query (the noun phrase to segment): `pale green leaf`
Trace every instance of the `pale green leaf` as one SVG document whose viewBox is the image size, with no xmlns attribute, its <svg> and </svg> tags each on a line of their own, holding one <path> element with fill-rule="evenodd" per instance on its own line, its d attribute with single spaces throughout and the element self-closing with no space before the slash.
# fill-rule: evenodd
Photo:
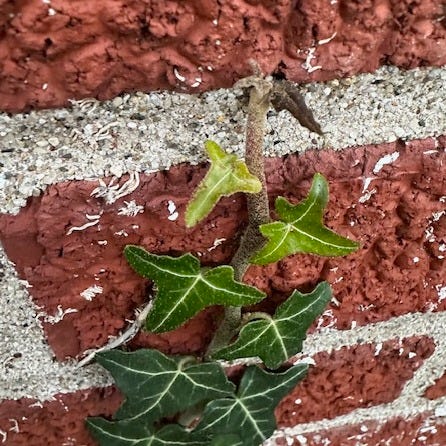
<svg viewBox="0 0 446 446">
<path fill-rule="evenodd" d="M 233 384 L 227 380 L 222 368 L 216 363 L 197 363 L 193 357 L 168 357 L 156 350 L 142 349 L 134 352 L 125 352 L 117 350 L 113 350 L 97 354 L 97 361 L 111 373 L 118 387 L 125 396 L 125 401 L 114 417 L 119 420 L 144 422 L 149 428 L 152 423 L 163 417 L 170 416 L 187 409 L 195 404 L 231 394 L 234 390 Z"/>
<path fill-rule="evenodd" d="M 253 287 L 234 281 L 234 273 L 232 267 L 225 265 L 210 269 L 200 268 L 199 260 L 189 253 L 176 258 L 168 256 L 160 256 L 152 254 L 137 246 L 127 245 L 124 251 L 126 258 L 135 271 L 141 275 L 154 281 L 157 286 L 157 292 L 152 309 L 147 319 L 146 324 L 147 329 L 154 332 L 163 332 L 175 329 L 206 307 L 211 305 L 242 306 L 251 305 L 258 302 L 264 298 L 265 294 Z"/>
<path fill-rule="evenodd" d="M 276 212 L 281 220 L 259 226 L 260 231 L 268 240 L 265 246 L 251 259 L 252 263 L 262 265 L 275 262 L 289 255 L 297 253 L 310 253 L 325 256 L 339 256 L 348 254 L 358 249 L 359 244 L 347 238 L 340 236 L 323 225 L 323 219 L 324 209 L 328 201 L 328 183 L 321 174 L 315 174 L 309 195 L 305 200 L 297 205 L 292 205 L 284 197 L 278 197 L 275 204 Z"/>
<path fill-rule="evenodd" d="M 185 217 L 186 226 L 191 227 L 207 216 L 221 197 L 231 195 L 237 192 L 254 193 L 260 192 L 262 186 L 258 178 L 250 173 L 244 161 L 238 159 L 236 155 L 225 153 L 218 144 L 212 141 L 205 141 L 205 147 L 210 159 L 211 163 L 210 169 L 196 190 L 192 198 L 187 207 Z"/>
<path fill-rule="evenodd" d="M 287 300 L 278 307 L 273 317 L 263 313 L 261 319 L 249 321 L 242 329 L 236 341 L 231 345 L 222 349 L 214 354 L 213 358 L 230 360 L 249 357 L 260 357 L 268 368 L 273 369 L 278 367 L 296 353 L 300 352 L 308 329 L 313 321 L 322 311 L 331 298 L 331 289 L 327 282 L 322 282 L 310 294 L 303 294 L 296 290 L 292 294 Z"/>
<path fill-rule="evenodd" d="M 101 446 L 209 446 L 209 441 L 203 434 L 201 437 L 189 432 L 177 425 L 169 425 L 155 432 L 144 423 L 132 421 L 130 422 L 125 420 L 112 422 L 106 420 L 102 418 L 89 418 L 86 423 L 91 433 Z"/>
<path fill-rule="evenodd" d="M 239 436 L 242 441 L 243 446 L 258 446 L 272 434 L 276 426 L 274 414 L 274 409 L 281 399 L 305 376 L 308 366 L 303 363 L 292 367 L 283 373 L 269 373 L 255 366 L 248 367 L 241 380 L 237 394 L 233 397 L 228 397 L 211 401 L 206 407 L 201 420 L 194 432 L 198 434 L 202 433 L 212 437 L 220 435 L 232 435 Z"/>
</svg>

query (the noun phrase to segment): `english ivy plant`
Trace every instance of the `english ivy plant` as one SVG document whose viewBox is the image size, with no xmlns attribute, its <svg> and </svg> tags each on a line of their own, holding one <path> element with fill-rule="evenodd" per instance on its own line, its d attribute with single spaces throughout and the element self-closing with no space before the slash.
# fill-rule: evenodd
<svg viewBox="0 0 446 446">
<path fill-rule="evenodd" d="M 357 243 L 333 232 L 323 224 L 323 214 L 328 201 L 328 183 L 321 174 L 316 174 L 307 198 L 295 205 L 281 197 L 276 198 L 275 209 L 278 220 L 270 220 L 263 165 L 263 137 L 266 114 L 271 105 L 278 110 L 287 110 L 311 131 L 322 133 L 319 126 L 296 88 L 290 82 L 266 80 L 254 67 L 255 75 L 240 81 L 239 86 L 250 91 L 245 161 L 225 152 L 215 142 L 207 141 L 205 146 L 211 162 L 209 171 L 196 190 L 185 212 L 185 225 L 191 228 L 207 217 L 220 198 L 240 191 L 247 195 L 249 221 L 241 240 L 239 248 L 230 264 L 209 268 L 202 267 L 198 259 L 189 253 L 174 257 L 149 253 L 142 247 L 130 245 L 124 249 L 125 258 L 136 272 L 154 282 L 156 291 L 145 324 L 147 330 L 158 333 L 174 330 L 206 307 L 220 305 L 225 307 L 224 316 L 207 351 L 202 357 L 180 356 L 167 356 L 156 350 L 143 349 L 132 352 L 116 350 L 104 351 L 96 355 L 97 361 L 111 373 L 125 400 L 113 419 L 89 418 L 86 423 L 94 437 L 102 446 L 260 446 L 275 430 L 274 409 L 279 402 L 305 375 L 308 366 L 304 364 L 289 366 L 286 361 L 301 351 L 307 330 L 331 299 L 331 288 L 326 282 L 321 282 L 308 295 L 296 290 L 271 314 L 241 310 L 265 299 L 265 293 L 243 283 L 243 277 L 250 264 L 266 265 L 296 253 L 309 253 L 326 256 L 346 255 L 359 248 Z M 233 382 L 226 377 L 222 361 L 243 360 L 258 357 L 259 364 L 246 367 L 239 383 Z"/>
</svg>

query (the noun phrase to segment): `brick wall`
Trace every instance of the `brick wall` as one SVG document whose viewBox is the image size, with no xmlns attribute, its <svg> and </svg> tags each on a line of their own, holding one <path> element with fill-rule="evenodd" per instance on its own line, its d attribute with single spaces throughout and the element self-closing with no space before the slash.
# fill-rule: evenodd
<svg viewBox="0 0 446 446">
<path fill-rule="evenodd" d="M 324 129 L 331 129 L 325 143 L 299 131 L 289 118 L 272 114 L 266 145 L 270 157 L 265 161 L 270 200 L 280 194 L 296 202 L 306 194 L 314 172 L 322 172 L 330 183 L 330 200 L 325 219 L 331 228 L 362 243 L 360 251 L 345 258 L 330 259 L 296 255 L 265 267 L 251 267 L 245 279 L 268 293 L 265 309 L 270 310 L 295 288 L 306 292 L 322 279 L 331 283 L 335 297 L 311 329 L 303 353 L 292 360 L 310 363 L 309 375 L 277 407 L 278 428 L 267 445 L 441 445 L 446 443 L 445 315 L 446 303 L 446 151 L 445 90 L 441 87 L 445 69 L 401 73 L 396 83 L 377 70 L 358 87 L 358 101 L 344 101 L 359 80 L 338 80 L 344 75 L 376 69 L 384 61 L 403 66 L 440 65 L 446 62 L 444 13 L 436 2 L 350 1 L 282 2 L 193 2 L 183 7 L 177 2 L 114 2 L 110 9 L 53 0 L 49 2 L 25 1 L 22 5 L 0 4 L 6 14 L 0 23 L 2 63 L 0 107 L 7 111 L 62 105 L 71 97 L 111 98 L 124 90 L 166 88 L 191 92 L 229 85 L 247 69 L 231 62 L 255 55 L 267 72 L 279 72 L 296 81 L 335 79 L 331 84 L 309 84 L 304 91 Z M 177 94 L 122 95 L 109 102 L 75 101 L 69 109 L 0 116 L 0 185 L 0 222 L 2 294 L 0 298 L 0 443 L 63 446 L 95 444 L 83 425 L 86 416 L 110 416 L 120 404 L 121 396 L 97 365 L 76 370 L 76 362 L 90 349 L 99 347 L 128 326 L 136 308 L 143 303 L 148 283 L 133 273 L 120 254 L 127 243 L 140 244 L 155 253 L 194 252 L 206 266 L 228 262 L 237 247 L 237 235 L 247 220 L 243 197 L 225 198 L 205 221 L 193 230 L 185 230 L 183 219 L 186 202 L 206 170 L 196 153 L 206 131 L 240 152 L 243 140 L 243 105 L 233 92 L 226 108 L 217 104 L 220 96 L 203 96 L 191 103 Z M 130 348 L 154 347 L 168 353 L 202 352 L 210 338 L 218 309 L 209 309 L 173 333 L 159 335 L 140 333 L 130 344 Z M 214 68 L 197 74 L 203 80 L 194 88 L 189 81 L 198 62 L 204 66 L 212 60 Z M 107 187 L 123 195 L 107 202 L 98 191 Z M 169 122 L 169 114 L 191 116 L 188 124 Z M 353 109 L 348 130 L 336 121 L 337 115 L 346 116 Z M 222 43 L 201 47 L 202 36 L 208 34 Z M 232 23 L 235 29 L 225 37 L 219 34 Z M 398 107 L 411 96 L 410 110 Z M 379 115 L 389 109 L 397 121 Z M 130 212 L 131 202 L 140 207 L 137 213 Z M 416 125 L 405 118 L 413 112 Z M 73 33 L 81 34 L 73 47 Z M 334 99 L 316 100 L 334 94 Z"/>
</svg>

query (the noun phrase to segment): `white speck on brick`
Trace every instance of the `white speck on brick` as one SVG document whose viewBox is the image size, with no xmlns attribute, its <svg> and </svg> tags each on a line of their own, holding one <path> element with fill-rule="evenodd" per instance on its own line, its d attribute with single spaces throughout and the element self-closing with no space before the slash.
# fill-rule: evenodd
<svg viewBox="0 0 446 446">
<path fill-rule="evenodd" d="M 446 210 L 442 210 L 444 211 L 434 212 L 432 215 L 432 221 L 435 222 L 439 221 L 442 216 L 446 215 Z"/>
<path fill-rule="evenodd" d="M 297 405 L 300 405 L 302 402 L 303 401 L 299 398 L 298 398 L 293 402 Z"/>
<path fill-rule="evenodd" d="M 336 31 L 328 38 L 317 41 L 318 45 L 323 45 L 330 42 L 330 41 L 334 39 L 337 34 L 337 31 Z"/>
<path fill-rule="evenodd" d="M 21 432 L 20 431 L 18 423 L 16 419 L 10 419 L 8 420 L 12 423 L 12 427 L 8 430 L 17 433 Z"/>
<path fill-rule="evenodd" d="M 82 297 L 88 301 L 92 301 L 94 297 L 98 294 L 101 294 L 103 291 L 103 287 L 102 287 L 98 285 L 93 285 L 81 292 L 80 295 Z"/>
<path fill-rule="evenodd" d="M 103 246 L 107 245 L 108 241 L 106 240 L 99 240 L 96 242 L 100 245 L 104 245 Z"/>
<path fill-rule="evenodd" d="M 421 260 L 420 259 L 419 257 L 415 257 L 411 260 L 413 260 L 413 263 L 417 263 Z"/>
<path fill-rule="evenodd" d="M 301 444 L 301 446 L 304 446 L 308 444 L 306 437 L 302 435 L 297 435 L 296 438 Z M 291 446 L 294 442 L 292 438 L 291 440 L 291 444 L 290 441 L 289 443 L 287 438 L 287 440 L 287 444 Z"/>
<path fill-rule="evenodd" d="M 226 238 L 218 238 L 214 240 L 213 244 L 214 245 L 206 250 L 209 252 L 215 249 L 225 241 L 226 241 Z"/>
<path fill-rule="evenodd" d="M 398 151 L 388 154 L 379 159 L 375 165 L 373 169 L 373 173 L 376 174 L 381 171 L 382 168 L 386 165 L 391 164 L 399 158 L 400 154 Z"/>
<path fill-rule="evenodd" d="M 36 407 L 43 408 L 43 406 L 42 402 L 38 401 L 37 401 L 33 403 L 28 406 L 28 407 L 33 408 L 31 407 Z"/>
<path fill-rule="evenodd" d="M 436 291 L 437 290 L 439 301 L 440 302 L 445 299 L 446 299 L 446 286 L 441 284 L 439 284 L 435 286 Z"/>
<path fill-rule="evenodd" d="M 361 425 L 360 427 L 360 431 L 364 433 L 369 431 L 368 430 L 368 429 L 366 425 Z"/>
<path fill-rule="evenodd" d="M 446 245 L 445 243 L 441 243 L 438 247 L 438 250 L 441 252 L 446 252 Z"/>
<path fill-rule="evenodd" d="M 52 8 L 49 8 L 48 10 L 48 14 L 49 16 L 53 16 L 56 15 L 57 11 Z"/>
<path fill-rule="evenodd" d="M 446 405 L 444 404 L 435 408 L 434 413 L 435 417 L 446 417 Z"/>
<path fill-rule="evenodd" d="M 329 310 L 324 311 L 320 317 L 319 316 L 318 323 L 316 329 L 317 330 L 321 332 L 322 332 L 326 331 L 335 326 L 337 319 L 334 315 L 332 309 L 327 309 Z M 327 320 L 329 321 L 327 325 L 323 325 Z"/>
<path fill-rule="evenodd" d="M 52 316 L 44 312 L 41 312 L 36 315 L 36 320 L 40 320 L 42 317 L 44 321 L 49 323 L 51 324 L 55 324 L 59 322 L 68 314 L 78 312 L 78 309 L 68 308 L 64 310 L 62 308 L 60 304 L 59 306 L 58 304 L 56 313 Z"/>
<path fill-rule="evenodd" d="M 42 86 L 42 90 L 46 90 L 48 88 L 48 84 L 46 83 L 45 82 Z"/>
<path fill-rule="evenodd" d="M 71 227 L 67 232 L 66 235 L 70 235 L 71 234 L 75 231 L 81 231 L 88 228 L 89 227 L 91 227 L 99 223 L 99 219 L 97 220 L 88 222 L 81 226 L 76 227 L 76 226 Z"/>
<path fill-rule="evenodd" d="M 202 78 L 201 77 L 197 77 L 196 79 L 195 77 L 195 82 L 191 84 L 191 87 L 195 88 L 199 86 L 202 82 Z"/>
<path fill-rule="evenodd" d="M 130 202 L 124 201 L 125 206 L 121 207 L 118 211 L 118 215 L 122 215 L 132 217 L 134 217 L 140 213 L 144 213 L 144 206 L 136 204 L 135 200 L 131 200 Z"/>
<path fill-rule="evenodd" d="M 5 443 L 7 439 L 7 432 L 6 432 L 2 430 L 0 430 L 0 434 L 2 437 L 2 443 Z"/>
<path fill-rule="evenodd" d="M 338 307 L 340 307 L 341 304 L 338 299 L 334 296 L 332 296 L 331 301 L 331 303 L 334 303 L 332 304 Z"/>
<path fill-rule="evenodd" d="M 168 219 L 168 220 L 173 221 L 177 220 L 179 216 L 178 212 L 176 211 L 176 207 L 175 203 L 171 200 L 168 201 L 168 206 L 167 206 L 169 214 Z"/>
<path fill-rule="evenodd" d="M 377 343 L 375 347 L 375 351 L 374 356 L 378 356 L 380 353 L 382 349 L 383 345 L 382 343 Z"/>
<path fill-rule="evenodd" d="M 425 232 L 425 237 L 427 241 L 431 243 L 435 242 L 436 238 L 436 237 L 434 234 L 434 229 L 432 226 L 428 226 L 424 232 Z"/>
<path fill-rule="evenodd" d="M 115 235 L 127 237 L 128 235 L 128 233 L 123 229 L 114 233 Z"/>
<path fill-rule="evenodd" d="M 352 329 L 356 328 L 357 324 L 357 321 L 354 321 L 354 319 L 351 323 L 351 329 Z"/>
<path fill-rule="evenodd" d="M 367 177 L 363 179 L 363 186 L 362 193 L 365 193 L 367 191 L 370 184 L 373 180 L 375 178 L 369 177 Z"/>
<path fill-rule="evenodd" d="M 414 352 L 409 352 L 408 354 L 408 358 L 411 359 L 417 356 L 418 355 Z"/>
<path fill-rule="evenodd" d="M 135 171 L 129 174 L 129 178 L 120 188 L 118 184 L 113 184 L 118 178 L 113 177 L 108 185 L 101 179 L 98 180 L 99 186 L 92 191 L 90 195 L 99 198 L 104 198 L 107 205 L 108 204 L 112 204 L 117 200 L 131 193 L 136 190 L 140 183 L 139 173 Z"/>
<path fill-rule="evenodd" d="M 322 69 L 322 66 L 316 65 L 318 66 L 313 66 L 312 63 L 313 59 L 316 59 L 315 53 L 316 49 L 316 47 L 312 47 L 307 50 L 307 56 L 305 61 L 302 65 L 303 68 L 309 73 Z"/>
<path fill-rule="evenodd" d="M 184 82 L 186 81 L 186 77 L 180 74 L 177 69 L 178 68 L 174 67 L 173 70 L 175 76 L 180 82 Z"/>
<path fill-rule="evenodd" d="M 372 195 L 376 193 L 377 191 L 374 187 L 371 191 L 367 191 L 358 199 L 359 203 L 364 203 L 370 199 Z"/>
</svg>

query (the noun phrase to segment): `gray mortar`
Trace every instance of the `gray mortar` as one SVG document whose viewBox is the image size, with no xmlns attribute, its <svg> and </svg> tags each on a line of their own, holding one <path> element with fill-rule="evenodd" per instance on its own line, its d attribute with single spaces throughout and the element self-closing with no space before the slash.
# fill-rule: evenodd
<svg viewBox="0 0 446 446">
<path fill-rule="evenodd" d="M 184 161 L 195 163 L 203 160 L 202 144 L 205 139 L 212 138 L 233 151 L 242 154 L 244 134 L 245 110 L 236 99 L 242 94 L 235 90 L 220 90 L 198 96 L 163 93 L 125 95 L 103 103 L 91 100 L 77 102 L 69 109 L 34 112 L 11 117 L 0 113 L 0 212 L 16 213 L 30 194 L 39 194 L 46 186 L 63 180 L 96 178 L 106 175 L 119 175 L 133 170 L 148 172 L 166 168 Z M 375 73 L 322 84 L 311 84 L 302 88 L 308 103 L 326 133 L 326 145 L 339 149 L 349 146 L 434 136 L 446 133 L 446 68 L 424 69 L 403 72 L 391 67 L 384 67 Z M 95 364 L 79 370 L 74 368 L 74 362 L 57 363 L 44 339 L 38 316 L 39 311 L 30 300 L 25 283 L 18 280 L 14 269 L 0 248 L 0 399 L 36 398 L 45 402 L 56 394 L 110 384 L 111 378 Z M 442 407 L 446 399 L 429 402 L 420 397 L 422 390 L 443 372 L 446 345 L 442 340 L 442 331 L 446 321 L 444 314 L 407 315 L 383 323 L 341 332 L 331 330 L 309 337 L 303 353 L 308 354 L 354 344 L 359 337 L 371 342 L 425 333 L 434 337 L 438 345 L 437 351 L 417 372 L 415 381 L 409 383 L 401 397 L 392 404 L 354 412 L 344 417 L 338 417 L 325 426 L 332 427 L 370 419 L 367 412 L 380 419 L 409 412 L 413 414 Z M 266 145 L 267 157 L 324 146 L 324 140 L 299 127 L 288 114 L 270 112 Z M 286 432 L 291 435 L 301 435 L 321 428 L 321 422 L 299 426 Z M 103 129 L 103 140 L 97 132 L 108 125 L 109 131 Z M 275 438 L 282 436 L 284 432 L 276 432 Z"/>
<path fill-rule="evenodd" d="M 30 195 L 38 195 L 46 186 L 63 180 L 96 178 L 111 175 L 120 176 L 128 171 L 150 172 L 167 168 L 182 162 L 196 163 L 204 160 L 203 143 L 208 138 L 216 140 L 226 149 L 243 155 L 244 128 L 246 109 L 240 104 L 241 90 L 216 90 L 197 96 L 164 92 L 147 94 L 128 94 L 103 103 L 93 100 L 73 101 L 72 108 L 34 112 L 12 116 L 0 113 L 0 212 L 17 213 Z M 328 146 L 338 150 L 350 146 L 394 141 L 398 138 L 407 139 L 422 138 L 446 133 L 446 68 L 417 69 L 405 72 L 393 67 L 384 67 L 373 74 L 366 74 L 347 79 L 306 85 L 301 89 L 326 135 L 324 139 L 301 128 L 287 112 L 269 112 L 265 148 L 265 156 L 279 156 L 287 153 Z"/>
</svg>

